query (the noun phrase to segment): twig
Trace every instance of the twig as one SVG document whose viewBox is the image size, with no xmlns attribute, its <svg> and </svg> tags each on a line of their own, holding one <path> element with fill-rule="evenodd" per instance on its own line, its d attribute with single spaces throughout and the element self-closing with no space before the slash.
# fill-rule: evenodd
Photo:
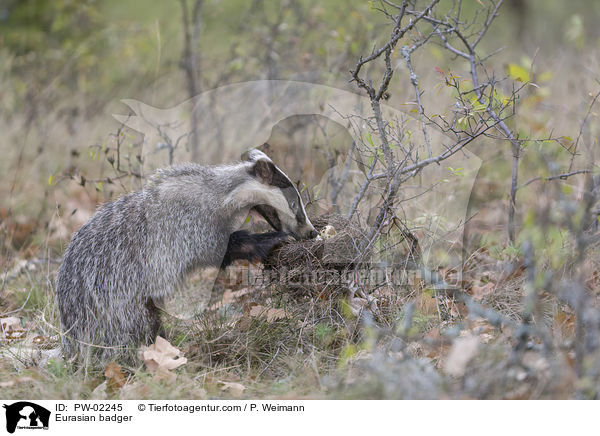
<svg viewBox="0 0 600 436">
<path fill-rule="evenodd" d="M 517 190 L 525 187 L 537 181 L 550 181 L 559 179 L 561 180 L 565 180 L 570 177 L 575 175 L 582 174 L 587 174 L 592 172 L 588 169 L 581 169 L 583 170 L 578 170 L 567 173 L 560 174 L 552 176 L 546 177 L 539 176 L 531 179 L 525 183 L 517 187 Z"/>
<path fill-rule="evenodd" d="M 575 157 L 577 152 L 578 145 L 583 132 L 584 128 L 591 113 L 593 107 L 600 96 L 600 90 L 594 97 L 588 108 L 587 112 L 581 124 L 577 138 L 574 146 L 573 151 L 571 158 L 569 167 L 569 171 L 571 171 L 573 166 Z"/>
</svg>

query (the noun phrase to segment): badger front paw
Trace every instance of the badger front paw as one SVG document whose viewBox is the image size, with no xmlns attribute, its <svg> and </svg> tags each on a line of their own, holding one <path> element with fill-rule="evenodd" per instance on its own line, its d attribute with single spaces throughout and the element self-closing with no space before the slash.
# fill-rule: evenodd
<svg viewBox="0 0 600 436">
<path fill-rule="evenodd" d="M 247 260 L 251 262 L 263 262 L 268 256 L 273 249 L 282 244 L 295 240 L 289 233 L 280 231 L 279 232 L 257 233 L 254 234 L 244 230 L 233 232 L 230 236 L 227 249 L 222 261 L 221 268 L 225 268 L 236 260 Z"/>
</svg>

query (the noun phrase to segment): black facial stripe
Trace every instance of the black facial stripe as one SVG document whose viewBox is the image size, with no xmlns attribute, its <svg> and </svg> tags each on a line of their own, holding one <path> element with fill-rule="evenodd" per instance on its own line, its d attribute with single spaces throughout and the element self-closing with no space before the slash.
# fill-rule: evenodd
<svg viewBox="0 0 600 436">
<path fill-rule="evenodd" d="M 295 201 L 297 206 L 296 219 L 299 224 L 304 224 L 307 219 L 302 206 L 302 201 L 297 190 L 291 181 L 286 174 L 277 167 L 275 166 L 276 170 L 273 178 L 272 185 L 280 188 L 289 205 L 293 199 Z"/>
<path fill-rule="evenodd" d="M 281 189 L 281 190 L 291 210 L 291 203 L 293 200 L 296 204 L 297 209 L 296 214 L 296 219 L 299 224 L 303 224 L 306 220 L 306 217 L 303 210 L 302 206 L 302 202 L 296 189 L 292 186 Z"/>
<path fill-rule="evenodd" d="M 296 214 L 297 223 L 302 224 L 306 223 L 307 219 L 306 216 L 303 211 L 302 208 L 299 208 Z"/>
<path fill-rule="evenodd" d="M 271 183 L 271 185 L 278 187 L 282 189 L 290 187 L 293 187 L 293 184 L 289 178 L 277 167 L 275 167 L 275 171 L 273 175 L 273 179 Z"/>
<path fill-rule="evenodd" d="M 276 230 L 281 230 L 282 228 L 281 222 L 277 213 L 276 209 L 270 206 L 265 204 L 266 205 L 258 205 L 253 208 L 255 210 Z"/>
<path fill-rule="evenodd" d="M 291 202 L 295 201 L 297 209 L 295 216 L 296 220 L 300 224 L 306 223 L 307 219 L 302 205 L 302 201 L 297 190 L 287 175 L 277 167 L 273 166 L 274 170 L 272 179 L 270 185 L 280 189 L 291 210 Z M 258 212 L 276 229 L 279 229 L 281 225 L 277 212 L 274 208 L 266 205 L 263 205 L 253 208 Z"/>
</svg>

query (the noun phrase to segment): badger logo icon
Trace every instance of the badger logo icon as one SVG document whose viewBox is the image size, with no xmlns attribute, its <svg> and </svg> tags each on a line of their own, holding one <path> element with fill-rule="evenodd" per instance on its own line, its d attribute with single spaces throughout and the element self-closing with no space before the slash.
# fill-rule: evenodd
<svg viewBox="0 0 600 436">
<path fill-rule="evenodd" d="M 51 412 L 43 407 L 31 402 L 22 401 L 7 405 L 2 405 L 6 410 L 6 428 L 9 433 L 14 433 L 17 427 L 20 429 L 48 429 Z"/>
</svg>

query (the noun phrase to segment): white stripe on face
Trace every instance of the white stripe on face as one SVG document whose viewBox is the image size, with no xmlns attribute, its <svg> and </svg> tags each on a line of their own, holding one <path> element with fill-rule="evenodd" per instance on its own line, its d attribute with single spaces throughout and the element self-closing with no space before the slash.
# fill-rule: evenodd
<svg viewBox="0 0 600 436">
<path fill-rule="evenodd" d="M 226 204 L 230 205 L 232 209 L 237 210 L 249 208 L 259 205 L 267 205 L 275 209 L 279 212 L 279 217 L 282 223 L 286 223 L 288 227 L 296 222 L 295 216 L 289 205 L 289 204 L 281 189 L 277 187 L 263 184 L 256 180 L 251 180 L 235 188 L 225 200 Z"/>
<path fill-rule="evenodd" d="M 298 211 L 294 213 L 299 225 L 304 225 L 306 224 L 312 226 L 306 213 L 305 207 L 300 194 L 296 187 L 289 178 L 279 167 L 275 166 L 277 172 L 279 177 L 275 178 L 273 185 L 278 187 L 282 190 L 290 208 L 293 211 L 291 204 L 292 199 L 296 201 L 298 207 Z"/>
</svg>

